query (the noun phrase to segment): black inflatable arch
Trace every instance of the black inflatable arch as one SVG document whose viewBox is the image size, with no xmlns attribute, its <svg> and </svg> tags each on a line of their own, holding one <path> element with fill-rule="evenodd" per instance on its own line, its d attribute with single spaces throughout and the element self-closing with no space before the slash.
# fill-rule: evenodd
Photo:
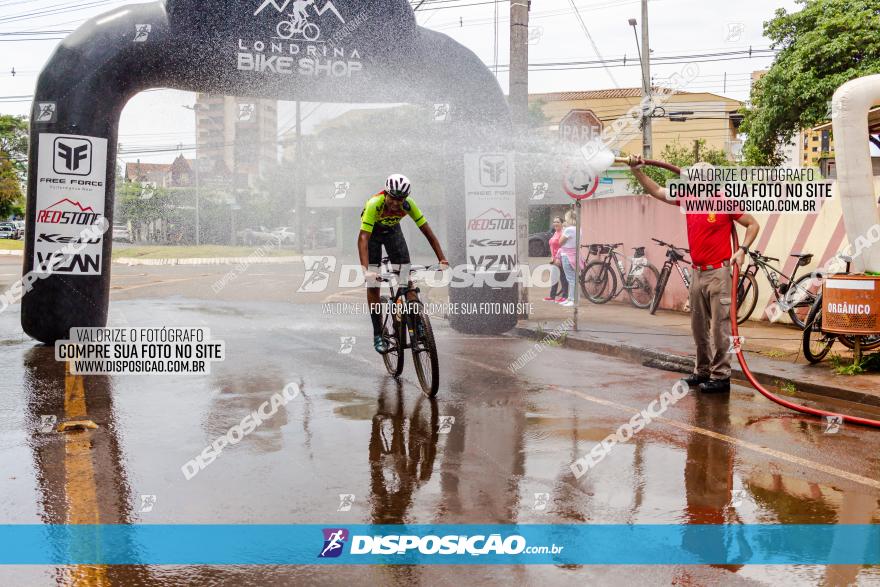
<svg viewBox="0 0 880 587">
<path fill-rule="evenodd" d="M 26 276 L 64 242 L 76 242 L 85 225 L 101 213 L 112 224 L 118 122 L 123 107 L 132 96 L 150 88 L 171 88 L 197 92 L 308 101 L 449 103 L 457 121 L 470 130 L 482 128 L 504 135 L 511 128 L 507 102 L 492 74 L 472 52 L 442 34 L 419 27 L 407 0 L 169 0 L 123 7 L 88 21 L 61 43 L 41 73 L 36 88 L 31 133 L 26 242 L 23 272 Z M 22 302 L 21 320 L 25 333 L 46 344 L 67 337 L 71 327 L 105 326 L 109 301 L 112 239 L 108 235 L 81 245 L 87 256 L 61 264 L 63 271 L 30 282 Z M 464 261 L 464 206 L 450 206 L 449 246 L 452 263 Z M 516 316 L 504 315 L 468 321 L 462 328 L 501 332 L 515 325 Z M 460 300 L 504 297 L 514 300 L 516 294 L 473 288 L 450 291 Z M 463 178 L 452 179 L 445 197 L 463 197 Z"/>
</svg>

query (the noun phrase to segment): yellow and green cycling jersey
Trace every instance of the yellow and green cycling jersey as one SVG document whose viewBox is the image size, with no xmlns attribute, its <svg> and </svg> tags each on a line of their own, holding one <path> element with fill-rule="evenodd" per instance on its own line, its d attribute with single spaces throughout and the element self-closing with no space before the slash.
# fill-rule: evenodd
<svg viewBox="0 0 880 587">
<path fill-rule="evenodd" d="M 394 212 L 386 208 L 385 203 L 386 194 L 382 192 L 372 197 L 367 203 L 362 213 L 361 220 L 361 230 L 368 233 L 372 233 L 377 224 L 381 227 L 388 228 L 394 228 L 399 224 L 403 217 L 409 215 L 419 228 L 428 222 L 411 196 L 407 197 L 398 211 Z"/>
</svg>

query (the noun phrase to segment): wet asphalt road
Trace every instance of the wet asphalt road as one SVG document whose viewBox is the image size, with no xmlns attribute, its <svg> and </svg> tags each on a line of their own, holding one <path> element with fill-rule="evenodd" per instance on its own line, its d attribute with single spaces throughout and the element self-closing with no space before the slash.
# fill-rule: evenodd
<svg viewBox="0 0 880 587">
<path fill-rule="evenodd" d="M 365 523 L 880 523 L 880 433 L 851 426 L 828 435 L 822 422 L 796 416 L 737 386 L 729 397 L 688 395 L 627 444 L 621 444 L 583 479 L 575 479 L 568 465 L 674 384 L 677 375 L 587 353 L 550 347 L 514 375 L 508 370 L 535 342 L 507 336 L 465 336 L 434 320 L 442 367 L 440 392 L 435 402 L 422 396 L 410 362 L 399 384 L 389 377 L 371 347 L 368 317 L 322 313 L 326 301 L 361 301 L 362 291 L 297 295 L 301 266 L 253 266 L 218 294 L 211 287 L 229 267 L 114 267 L 112 325 L 210 327 L 213 338 L 226 341 L 227 359 L 205 376 L 68 376 L 49 348 L 37 346 L 20 332 L 17 307 L 0 314 L 0 523 L 326 524 L 330 526 Z M 673 584 L 880 584 L 880 568 L 799 566 L 669 567 L 216 567 L 0 568 L 0 585 L 250 585 Z M 227 429 L 291 382 L 301 385 L 301 396 L 188 482 L 180 467 Z M 99 429 L 65 435 L 39 432 L 41 416 L 68 414 L 79 405 Z M 0 288 L 15 280 L 19 260 L 0 260 Z M 340 511 L 340 494 L 354 495 L 349 511 Z M 358 339 L 348 353 L 339 340 L 352 335 Z M 156 496 L 152 511 L 144 511 L 144 496 Z"/>
</svg>

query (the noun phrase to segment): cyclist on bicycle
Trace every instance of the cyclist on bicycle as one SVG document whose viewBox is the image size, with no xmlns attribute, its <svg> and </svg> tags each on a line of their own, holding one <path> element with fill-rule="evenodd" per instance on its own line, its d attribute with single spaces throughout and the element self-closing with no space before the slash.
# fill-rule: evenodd
<svg viewBox="0 0 880 587">
<path fill-rule="evenodd" d="M 448 263 L 440 244 L 424 216 L 410 195 L 411 183 L 404 175 L 393 174 L 386 181 L 384 191 L 372 197 L 366 204 L 361 217 L 361 227 L 358 239 L 358 249 L 360 262 L 366 273 L 367 289 L 367 297 L 373 329 L 375 350 L 380 353 L 388 352 L 388 343 L 383 339 L 380 299 L 379 276 L 383 245 L 392 265 L 399 266 L 408 266 L 410 262 L 409 251 L 399 222 L 407 215 L 411 217 L 430 244 L 442 268 L 448 267 Z M 401 268 L 401 276 L 406 275 L 407 269 Z"/>
</svg>

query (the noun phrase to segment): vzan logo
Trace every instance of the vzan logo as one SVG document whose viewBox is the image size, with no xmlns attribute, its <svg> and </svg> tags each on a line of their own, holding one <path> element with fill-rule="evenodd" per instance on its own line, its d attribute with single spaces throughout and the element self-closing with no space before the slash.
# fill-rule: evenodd
<svg viewBox="0 0 880 587">
<path fill-rule="evenodd" d="M 67 137 L 60 137 L 55 140 L 54 147 L 54 159 L 53 168 L 56 173 L 64 175 L 68 175 L 87 176 L 91 174 L 92 168 L 91 162 L 92 148 L 92 144 L 90 140 Z"/>
<path fill-rule="evenodd" d="M 249 42 L 239 38 L 237 58 L 237 69 L 241 71 L 251 71 L 260 73 L 314 77 L 350 77 L 363 69 L 360 53 L 355 49 L 348 50 L 333 43 L 326 43 L 320 40 L 327 31 L 321 29 L 330 25 L 346 25 L 346 20 L 331 0 L 263 0 L 253 14 L 258 16 L 271 7 L 279 14 L 283 14 L 283 18 L 274 28 L 275 35 L 268 40 L 258 39 Z M 329 12 L 335 17 L 336 22 L 324 15 Z"/>
</svg>

